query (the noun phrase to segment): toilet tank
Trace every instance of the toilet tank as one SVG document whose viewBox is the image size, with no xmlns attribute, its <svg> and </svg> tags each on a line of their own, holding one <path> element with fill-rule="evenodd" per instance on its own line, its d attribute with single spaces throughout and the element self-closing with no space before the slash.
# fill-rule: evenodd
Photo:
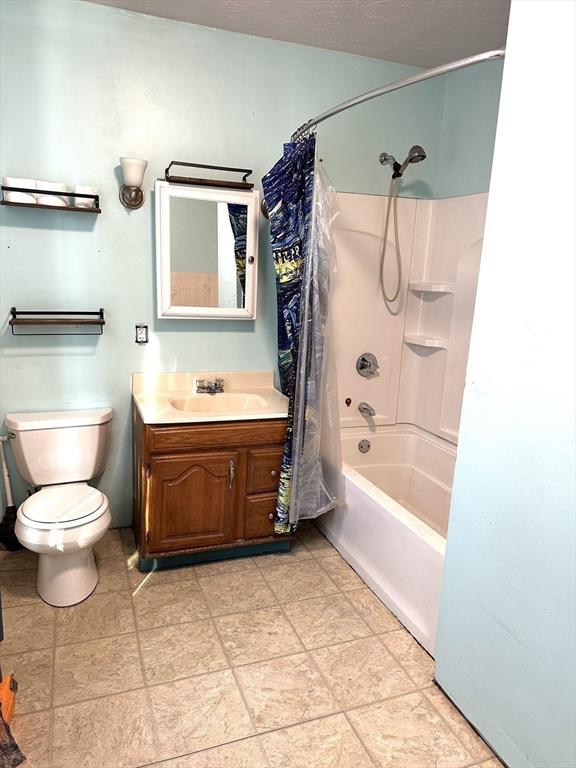
<svg viewBox="0 0 576 768">
<path fill-rule="evenodd" d="M 10 442 L 19 472 L 28 483 L 39 486 L 86 481 L 103 473 L 108 455 L 112 414 L 112 408 L 7 414 L 5 424 L 13 438 Z"/>
</svg>

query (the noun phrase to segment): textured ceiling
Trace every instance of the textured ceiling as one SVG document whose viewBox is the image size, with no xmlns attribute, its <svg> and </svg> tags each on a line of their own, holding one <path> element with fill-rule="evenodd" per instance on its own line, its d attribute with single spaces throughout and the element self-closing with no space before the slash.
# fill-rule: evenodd
<svg viewBox="0 0 576 768">
<path fill-rule="evenodd" d="M 87 0 L 152 15 L 264 37 L 357 54 L 420 67 L 429 67 L 505 45 L 510 0 Z"/>
</svg>

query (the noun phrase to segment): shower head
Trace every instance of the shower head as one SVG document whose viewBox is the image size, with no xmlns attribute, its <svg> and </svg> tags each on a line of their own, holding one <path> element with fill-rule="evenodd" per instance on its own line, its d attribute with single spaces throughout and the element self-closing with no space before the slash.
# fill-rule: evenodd
<svg viewBox="0 0 576 768">
<path fill-rule="evenodd" d="M 397 170 L 395 168 L 396 177 L 401 177 L 407 168 L 409 164 L 420 162 L 426 159 L 426 153 L 424 149 L 419 145 L 413 145 L 410 149 L 408 155 L 405 160 L 402 164 Z"/>
</svg>

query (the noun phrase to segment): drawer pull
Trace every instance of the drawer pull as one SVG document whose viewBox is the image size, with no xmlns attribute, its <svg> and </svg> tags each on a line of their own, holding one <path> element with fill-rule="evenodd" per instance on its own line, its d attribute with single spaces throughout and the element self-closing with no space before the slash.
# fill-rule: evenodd
<svg viewBox="0 0 576 768">
<path fill-rule="evenodd" d="M 273 520 L 274 518 L 274 512 L 273 514 L 272 512 L 268 514 L 268 519 Z"/>
<path fill-rule="evenodd" d="M 229 476 L 228 481 L 229 479 L 228 486 L 229 490 L 231 490 L 234 482 L 235 476 L 235 464 L 234 460 L 230 460 L 229 463 Z"/>
<path fill-rule="evenodd" d="M 270 473 L 273 478 L 277 476 L 277 472 L 276 470 L 272 470 Z"/>
</svg>

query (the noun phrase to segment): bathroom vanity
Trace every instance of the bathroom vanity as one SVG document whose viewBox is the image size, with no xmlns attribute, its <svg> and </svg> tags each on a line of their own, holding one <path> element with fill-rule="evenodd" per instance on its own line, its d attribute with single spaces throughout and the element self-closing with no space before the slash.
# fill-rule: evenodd
<svg viewBox="0 0 576 768">
<path fill-rule="evenodd" d="M 286 428 L 287 399 L 273 387 L 273 373 L 160 374 L 150 378 L 143 374 L 133 375 L 133 524 L 138 545 L 140 567 L 144 570 L 180 561 L 219 559 L 240 554 L 290 549 L 290 538 L 274 535 L 274 514 Z M 213 381 L 222 379 L 223 392 L 199 391 L 198 380 Z"/>
</svg>

